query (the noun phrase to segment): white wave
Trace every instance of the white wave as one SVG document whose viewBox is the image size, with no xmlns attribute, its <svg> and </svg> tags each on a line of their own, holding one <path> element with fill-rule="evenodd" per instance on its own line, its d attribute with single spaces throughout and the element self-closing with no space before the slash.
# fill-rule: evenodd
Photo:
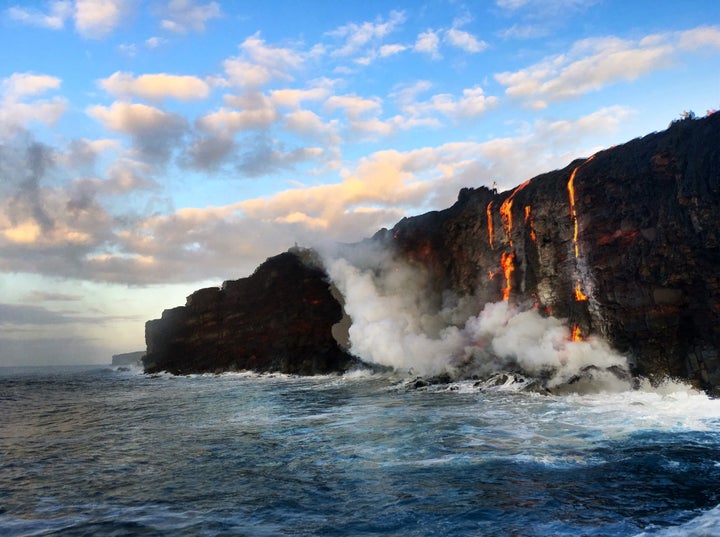
<svg viewBox="0 0 720 537">
<path fill-rule="evenodd" d="M 682 525 L 668 528 L 656 529 L 649 528 L 648 530 L 638 534 L 634 537 L 717 537 L 720 533 L 720 505 L 714 508 L 701 514 L 695 518 Z"/>
</svg>

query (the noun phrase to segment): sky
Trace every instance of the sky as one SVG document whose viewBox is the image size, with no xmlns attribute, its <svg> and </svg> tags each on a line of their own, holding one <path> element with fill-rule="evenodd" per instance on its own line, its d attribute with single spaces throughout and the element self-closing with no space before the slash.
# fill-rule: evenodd
<svg viewBox="0 0 720 537">
<path fill-rule="evenodd" d="M 451 206 L 461 187 L 487 186 L 496 180 L 501 191 L 597 151 L 667 127 L 686 110 L 701 116 L 720 107 L 720 8 L 715 0 L 476 0 L 334 1 L 76 0 L 32 2 L 0 1 L 0 366 L 109 362 L 112 354 L 144 349 L 144 323 L 181 304 L 192 291 L 249 275 L 260 262 L 295 245 L 359 241 L 405 217 Z"/>
</svg>

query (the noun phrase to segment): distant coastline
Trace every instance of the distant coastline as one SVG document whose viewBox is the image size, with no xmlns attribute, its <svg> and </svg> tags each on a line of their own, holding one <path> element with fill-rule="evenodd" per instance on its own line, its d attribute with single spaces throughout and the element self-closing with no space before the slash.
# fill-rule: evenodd
<svg viewBox="0 0 720 537">
<path fill-rule="evenodd" d="M 133 352 L 117 354 L 112 356 L 111 365 L 141 365 L 143 356 L 145 355 L 145 351 L 137 351 Z"/>
</svg>

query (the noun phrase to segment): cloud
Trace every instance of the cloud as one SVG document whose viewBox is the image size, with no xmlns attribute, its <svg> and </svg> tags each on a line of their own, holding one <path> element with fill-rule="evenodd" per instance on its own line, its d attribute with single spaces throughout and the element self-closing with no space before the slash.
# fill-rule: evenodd
<svg viewBox="0 0 720 537">
<path fill-rule="evenodd" d="M 692 51 L 706 47 L 716 49 L 720 49 L 720 27 L 716 26 L 702 26 L 694 29 L 677 33 L 678 45 L 680 49 Z"/>
<path fill-rule="evenodd" d="M 208 21 L 215 18 L 219 18 L 222 14 L 219 4 L 213 1 L 206 4 L 196 4 L 190 0 L 171 0 L 163 10 L 164 16 L 161 22 L 161 28 L 177 33 L 186 33 L 190 31 L 199 32 L 204 32 Z"/>
<path fill-rule="evenodd" d="M 367 113 L 378 111 L 382 108 L 379 98 L 365 98 L 352 94 L 347 95 L 334 95 L 327 99 L 324 105 L 327 109 L 332 111 L 339 109 L 343 110 L 348 117 L 354 120 Z"/>
<path fill-rule="evenodd" d="M 418 35 L 413 51 L 429 55 L 431 59 L 438 60 L 442 58 L 439 52 L 439 47 L 440 39 L 437 32 L 432 30 L 428 30 Z"/>
<path fill-rule="evenodd" d="M 461 99 L 449 94 L 435 94 L 427 101 L 421 102 L 413 100 L 417 92 L 426 89 L 426 86 L 405 87 L 398 96 L 404 112 L 415 119 L 441 114 L 455 120 L 472 118 L 480 115 L 498 104 L 498 98 L 493 96 L 486 96 L 480 86 L 464 89 Z"/>
<path fill-rule="evenodd" d="M 310 101 L 322 101 L 328 98 L 330 91 L 328 87 L 321 86 L 302 90 L 298 89 L 285 88 L 271 91 L 270 96 L 273 102 L 278 105 L 293 108 L 299 108 L 303 102 Z"/>
<path fill-rule="evenodd" d="M 255 90 L 273 80 L 292 80 L 293 78 L 290 73 L 298 69 L 304 62 L 303 56 L 294 50 L 287 48 L 267 46 L 257 33 L 247 38 L 240 46 L 241 53 L 238 57 L 227 59 L 223 64 L 229 85 L 250 90 Z"/>
<path fill-rule="evenodd" d="M 129 14 L 134 6 L 134 2 L 126 0 L 75 0 L 75 12 L 74 16 L 76 29 L 81 36 L 92 39 L 102 39 L 112 33 L 123 21 Z"/>
<path fill-rule="evenodd" d="M 237 110 L 223 108 L 199 118 L 197 122 L 199 128 L 203 130 L 218 133 L 234 134 L 243 131 L 266 128 L 273 124 L 279 118 L 275 108 L 269 107 L 267 108 L 261 108 Z"/>
<path fill-rule="evenodd" d="M 27 299 L 34 302 L 51 302 L 62 301 L 64 302 L 69 301 L 79 301 L 83 299 L 81 295 L 50 292 L 42 290 L 32 290 L 27 294 Z"/>
<path fill-rule="evenodd" d="M 467 52 L 474 53 L 478 53 L 484 50 L 488 47 L 487 43 L 478 39 L 470 33 L 454 28 L 452 28 L 446 32 L 444 38 L 446 42 Z"/>
<path fill-rule="evenodd" d="M 29 73 L 14 73 L 0 81 L 0 134 L 7 137 L 12 135 L 34 121 L 48 125 L 52 125 L 63 115 L 67 108 L 65 99 L 58 97 L 48 100 L 38 99 L 32 100 L 31 97 L 60 87 L 62 81 L 58 78 L 48 75 Z"/>
<path fill-rule="evenodd" d="M 506 94 L 512 97 L 523 99 L 536 108 L 541 108 L 552 102 L 571 99 L 592 91 L 596 91 L 607 85 L 622 81 L 631 81 L 660 68 L 667 67 L 671 62 L 673 50 L 672 46 L 659 42 L 647 43 L 637 42 L 611 37 L 598 39 L 587 39 L 576 42 L 567 54 L 550 57 L 525 69 L 513 72 L 505 72 L 495 75 L 496 80 L 506 87 Z"/>
<path fill-rule="evenodd" d="M 172 75 L 163 73 L 153 74 L 146 74 L 135 77 L 131 74 L 117 71 L 107 78 L 99 80 L 99 85 L 113 96 L 121 98 L 138 98 L 157 101 L 167 98 L 174 98 L 180 100 L 186 100 L 203 99 L 209 95 L 209 86 L 205 81 L 193 76 Z"/>
<path fill-rule="evenodd" d="M 297 164 L 304 161 L 317 158 L 323 154 L 322 148 L 299 148 L 286 152 L 283 144 L 264 135 L 258 135 L 254 139 L 250 148 L 241 155 L 238 170 L 244 175 L 250 177 L 257 177 L 284 169 L 291 169 Z M 243 144 L 245 148 L 249 144 Z"/>
<path fill-rule="evenodd" d="M 71 323 L 77 320 L 73 317 L 62 313 L 54 312 L 45 308 L 37 306 L 0 303 L 0 325 L 6 325 L 10 324 L 19 325 L 50 325 Z"/>
<path fill-rule="evenodd" d="M 68 1 L 54 1 L 49 4 L 49 8 L 47 13 L 31 8 L 16 6 L 9 8 L 6 12 L 10 19 L 27 25 L 54 30 L 59 30 L 63 28 L 66 21 L 72 16 L 73 12 L 72 2 Z"/>
<path fill-rule="evenodd" d="M 107 129 L 129 135 L 132 139 L 135 147 L 151 162 L 163 162 L 169 158 L 174 148 L 185 135 L 188 130 L 187 122 L 183 117 L 177 114 L 165 112 L 157 108 L 141 104 L 134 104 L 116 101 L 110 107 L 106 107 L 98 105 L 89 107 L 87 111 L 88 115 L 101 122 Z"/>
<path fill-rule="evenodd" d="M 337 122 L 333 121 L 326 123 L 318 115 L 311 111 L 307 110 L 296 110 L 285 115 L 283 124 L 286 129 L 303 137 L 308 137 L 320 140 L 327 144 L 332 145 L 338 144 L 341 140 L 337 132 Z"/>
<path fill-rule="evenodd" d="M 352 23 L 342 26 L 326 34 L 344 41 L 341 46 L 332 51 L 332 55 L 338 57 L 345 57 L 362 53 L 366 54 L 366 47 L 375 45 L 388 35 L 397 29 L 406 19 L 404 12 L 396 11 L 392 11 L 387 22 L 380 19 L 376 22 Z"/>
</svg>

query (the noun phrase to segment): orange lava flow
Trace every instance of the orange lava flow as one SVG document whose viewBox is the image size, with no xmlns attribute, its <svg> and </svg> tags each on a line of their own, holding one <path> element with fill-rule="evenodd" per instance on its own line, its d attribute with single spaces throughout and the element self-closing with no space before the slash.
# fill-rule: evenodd
<svg viewBox="0 0 720 537">
<path fill-rule="evenodd" d="M 577 213 L 575 207 L 575 196 L 574 181 L 576 173 L 580 166 L 577 166 L 572 172 L 567 185 L 569 196 L 570 216 L 573 222 L 574 227 L 573 234 L 573 238 L 574 254 L 576 258 L 579 256 L 578 241 L 578 226 Z"/>
<path fill-rule="evenodd" d="M 508 253 L 503 252 L 501 256 L 501 265 L 502 269 L 506 282 L 506 287 L 502 288 L 503 300 L 508 301 L 512 285 L 511 282 L 511 276 L 515 269 L 514 264 L 515 253 Z"/>
<path fill-rule="evenodd" d="M 499 210 L 508 238 L 512 237 L 511 236 L 512 230 L 512 194 L 503 202 Z M 512 241 L 510 238 L 510 243 L 512 246 Z"/>
<path fill-rule="evenodd" d="M 516 187 L 513 191 L 505 200 L 502 204 L 499 210 L 510 245 L 512 246 L 512 239 L 511 237 L 513 224 L 512 217 L 512 209 L 513 199 L 515 195 L 529 184 L 531 180 L 529 180 Z"/>
<path fill-rule="evenodd" d="M 574 254 L 577 259 L 579 257 L 578 238 L 579 233 L 577 213 L 575 205 L 576 204 L 576 200 L 574 184 L 575 177 L 577 172 L 580 167 L 593 159 L 594 155 L 585 160 L 586 161 L 574 168 L 568 181 L 567 186 L 569 197 L 570 216 L 573 222 L 574 229 L 573 230 L 573 238 Z"/>
<path fill-rule="evenodd" d="M 574 291 L 575 295 L 575 300 L 578 301 L 586 301 L 588 300 L 588 296 L 583 293 L 581 289 L 581 284 L 580 280 L 578 280 Z"/>
<path fill-rule="evenodd" d="M 582 341 L 582 335 L 580 330 L 579 325 L 575 324 L 572 331 L 571 337 L 571 341 Z"/>
<path fill-rule="evenodd" d="M 525 206 L 525 216 L 524 221 L 526 225 L 529 225 L 530 229 L 530 236 L 533 243 L 537 242 L 536 241 L 536 235 L 534 230 L 533 223 L 531 216 L 531 206 Z"/>
<path fill-rule="evenodd" d="M 490 201 L 486 209 L 487 218 L 488 236 L 489 244 L 492 250 L 494 248 L 494 232 L 492 216 L 491 208 L 492 210 L 493 201 Z"/>
</svg>

